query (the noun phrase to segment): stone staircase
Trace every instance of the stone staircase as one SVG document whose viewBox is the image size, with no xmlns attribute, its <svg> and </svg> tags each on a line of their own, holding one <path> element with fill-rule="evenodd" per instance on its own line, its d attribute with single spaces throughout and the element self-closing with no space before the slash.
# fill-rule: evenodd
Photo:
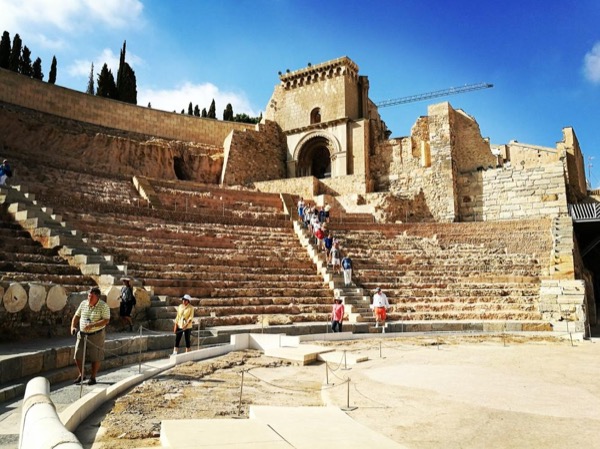
<svg viewBox="0 0 600 449">
<path fill-rule="evenodd" d="M 322 277 L 334 294 L 334 298 L 340 298 L 345 306 L 347 316 L 350 323 L 369 323 L 369 332 L 376 332 L 383 331 L 383 329 L 374 327 L 375 321 L 370 305 L 371 302 L 370 297 L 363 288 L 359 287 L 355 284 L 354 278 L 351 286 L 344 286 L 343 274 L 335 273 L 327 263 L 324 251 L 319 251 L 309 231 L 298 220 L 294 224 L 294 230 L 300 242 L 306 249 L 316 267 L 318 274 Z"/>
<path fill-rule="evenodd" d="M 0 202 L 6 204 L 7 210 L 17 223 L 30 234 L 33 239 L 39 242 L 46 248 L 58 248 L 59 254 L 67 260 L 69 264 L 78 268 L 83 274 L 94 278 L 99 285 L 112 285 L 115 279 L 125 275 L 125 267 L 115 265 L 112 256 L 103 254 L 96 248 L 89 245 L 87 239 L 83 238 L 80 232 L 67 225 L 61 215 L 55 214 L 51 208 L 43 206 L 35 199 L 35 195 L 31 194 L 23 186 L 0 187 Z"/>
</svg>

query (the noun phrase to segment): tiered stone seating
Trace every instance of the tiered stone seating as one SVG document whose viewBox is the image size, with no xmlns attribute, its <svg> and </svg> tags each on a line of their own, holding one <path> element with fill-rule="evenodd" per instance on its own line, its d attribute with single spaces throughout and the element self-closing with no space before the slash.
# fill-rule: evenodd
<svg viewBox="0 0 600 449">
<path fill-rule="evenodd" d="M 552 244 L 549 220 L 485 223 L 434 223 L 391 225 L 334 224 L 332 228 L 336 236 L 341 239 L 342 252 L 350 253 L 354 263 L 355 282 L 369 291 L 380 285 L 390 299 L 393 308 L 389 314 L 391 320 L 414 321 L 442 320 L 516 320 L 537 321 L 542 319 L 538 308 L 540 278 L 546 276 Z M 532 247 L 539 252 L 533 255 Z"/>
<path fill-rule="evenodd" d="M 169 210 L 181 210 L 188 213 L 213 216 L 215 215 L 263 220 L 268 221 L 290 219 L 284 213 L 281 199 L 278 194 L 264 193 L 246 190 L 221 188 L 215 185 L 187 182 L 161 180 L 157 179 L 148 179 L 158 196 L 160 203 L 159 207 Z"/>
<path fill-rule="evenodd" d="M 187 293 L 196 298 L 197 316 L 205 317 L 206 326 L 258 323 L 263 315 L 269 315 L 269 321 L 276 323 L 327 321 L 334 295 L 328 290 L 293 233 L 290 219 L 284 215 L 279 195 L 242 191 L 232 191 L 185 182 L 177 183 L 155 182 L 168 187 L 161 195 L 164 202 L 176 198 L 181 202 L 181 192 L 188 192 L 190 198 L 205 198 L 188 204 L 188 211 L 181 208 L 149 208 L 144 201 L 140 202 L 131 180 L 110 178 L 73 171 L 59 171 L 50 167 L 46 171 L 46 180 L 62 177 L 62 181 L 51 189 L 41 183 L 29 182 L 28 186 L 38 199 L 54 209 L 73 228 L 77 230 L 104 254 L 113 256 L 116 264 L 127 264 L 128 273 L 152 289 L 157 297 L 165 297 L 163 302 L 155 302 L 149 316 L 165 329 L 172 328 L 172 319 L 181 296 Z M 222 215 L 221 197 L 226 198 L 229 211 Z M 192 210 L 193 204 L 206 212 L 199 214 Z"/>
<path fill-rule="evenodd" d="M 289 227 L 264 227 L 207 223 L 176 223 L 149 217 L 134 217 L 113 213 L 99 221 L 93 221 L 82 216 L 77 220 L 78 227 L 105 251 L 127 260 L 129 274 L 140 279 L 153 288 L 156 295 L 166 296 L 168 305 L 179 304 L 179 299 L 185 292 L 196 298 L 191 304 L 198 306 L 197 315 L 209 318 L 207 325 L 256 323 L 261 315 L 284 315 L 283 322 L 314 321 L 326 320 L 331 306 L 332 295 L 315 273 L 306 253 L 299 245 Z M 155 318 L 173 318 L 174 307 L 163 310 L 157 308 Z"/>
<path fill-rule="evenodd" d="M 94 285 L 94 281 L 87 276 L 82 275 L 78 269 L 69 265 L 66 261 L 58 255 L 56 250 L 43 248 L 41 244 L 33 240 L 30 235 L 11 219 L 9 214 L 2 208 L 0 208 L 0 281 L 26 283 L 32 282 L 62 285 L 69 292 L 82 291 L 87 289 L 89 285 Z"/>
</svg>

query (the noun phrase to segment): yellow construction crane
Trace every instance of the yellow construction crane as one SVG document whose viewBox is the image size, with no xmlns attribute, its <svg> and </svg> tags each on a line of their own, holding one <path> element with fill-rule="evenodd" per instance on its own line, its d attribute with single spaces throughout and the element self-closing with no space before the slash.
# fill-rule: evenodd
<svg viewBox="0 0 600 449">
<path fill-rule="evenodd" d="M 420 94 L 395 99 L 385 100 L 375 104 L 379 108 L 394 106 L 401 104 L 416 102 L 438 97 L 453 95 L 483 89 L 492 88 L 494 84 L 486 83 L 477 83 L 460 87 L 456 87 Z"/>
</svg>

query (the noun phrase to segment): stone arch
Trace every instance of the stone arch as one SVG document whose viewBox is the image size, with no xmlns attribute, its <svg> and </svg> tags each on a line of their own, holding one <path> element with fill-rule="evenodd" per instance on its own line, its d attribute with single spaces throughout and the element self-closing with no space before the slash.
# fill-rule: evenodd
<svg viewBox="0 0 600 449">
<path fill-rule="evenodd" d="M 308 134 L 300 140 L 294 152 L 294 159 L 296 162 L 296 176 L 314 176 L 320 179 L 323 178 L 331 177 L 333 156 L 340 151 L 340 147 L 339 143 L 335 137 L 325 132 L 320 131 Z"/>
</svg>

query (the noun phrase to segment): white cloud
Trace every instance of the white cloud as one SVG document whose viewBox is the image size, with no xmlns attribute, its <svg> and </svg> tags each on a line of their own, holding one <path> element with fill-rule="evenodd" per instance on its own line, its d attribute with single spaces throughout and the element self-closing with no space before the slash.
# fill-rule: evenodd
<svg viewBox="0 0 600 449">
<path fill-rule="evenodd" d="M 19 2 L 12 0 L 0 0 L 0 28 L 12 33 L 34 33 L 39 26 L 47 26 L 67 32 L 89 28 L 90 24 L 100 22 L 112 28 L 121 28 L 134 26 L 142 21 L 143 5 L 140 0 L 50 0 L 23 0 Z"/>
<path fill-rule="evenodd" d="M 173 89 L 156 89 L 138 88 L 138 105 L 145 106 L 150 102 L 153 109 L 158 109 L 171 112 L 174 111 L 179 112 L 183 109 L 187 112 L 189 103 L 192 102 L 194 108 L 197 104 L 201 110 L 205 108 L 208 110 L 213 99 L 215 100 L 217 118 L 222 119 L 223 110 L 229 102 L 232 106 L 234 114 L 245 113 L 252 117 L 256 117 L 260 114 L 252 108 L 248 100 L 244 94 L 222 91 L 212 83 L 194 84 L 186 81 L 185 83 Z"/>
<path fill-rule="evenodd" d="M 84 2 L 87 10 L 86 13 L 94 16 L 109 26 L 116 28 L 122 28 L 130 26 L 141 18 L 143 9 L 143 4 L 138 0 L 85 0 Z"/>
<path fill-rule="evenodd" d="M 99 73 L 105 62 L 116 78 L 119 64 L 119 55 L 117 55 L 110 49 L 104 49 L 101 54 L 95 57 L 93 61 L 87 60 L 75 60 L 72 64 L 67 67 L 67 73 L 71 76 L 89 77 L 89 74 L 92 61 L 94 64 L 94 70 L 95 74 Z M 135 72 L 135 66 L 143 65 L 143 60 L 136 55 L 128 51 L 126 54 L 126 60 Z"/>
<path fill-rule="evenodd" d="M 597 42 L 589 52 L 587 52 L 584 58 L 584 73 L 586 78 L 593 83 L 600 83 L 600 42 Z"/>
</svg>

